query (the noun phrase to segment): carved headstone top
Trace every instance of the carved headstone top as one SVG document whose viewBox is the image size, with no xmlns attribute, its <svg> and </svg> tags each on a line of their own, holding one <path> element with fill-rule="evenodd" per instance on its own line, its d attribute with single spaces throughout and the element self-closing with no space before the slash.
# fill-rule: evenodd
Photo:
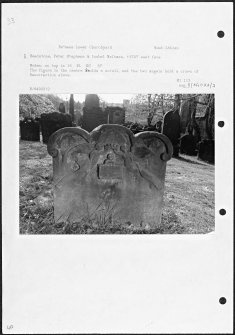
<svg viewBox="0 0 235 335">
<path fill-rule="evenodd" d="M 143 132 L 135 135 L 128 129 L 120 125 L 101 125 L 90 133 L 80 128 L 64 128 L 57 131 L 49 138 L 48 151 L 53 158 L 54 202 L 54 214 L 56 222 L 79 222 L 89 220 L 97 220 L 101 218 L 121 222 L 131 222 L 135 225 L 147 224 L 153 226 L 160 224 L 163 197 L 166 162 L 172 155 L 172 144 L 166 136 L 156 132 Z"/>
</svg>

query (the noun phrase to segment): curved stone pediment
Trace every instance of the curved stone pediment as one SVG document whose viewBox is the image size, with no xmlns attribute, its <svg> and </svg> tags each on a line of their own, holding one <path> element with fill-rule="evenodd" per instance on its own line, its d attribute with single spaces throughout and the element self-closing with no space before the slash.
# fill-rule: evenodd
<svg viewBox="0 0 235 335">
<path fill-rule="evenodd" d="M 53 158 L 54 204 L 54 216 L 56 222 L 79 222 L 89 220 L 98 220 L 102 218 L 119 222 L 130 222 L 135 225 L 146 224 L 154 227 L 160 223 L 162 208 L 166 163 L 172 156 L 172 144 L 166 136 L 156 132 L 143 132 L 135 135 L 126 127 L 119 125 L 101 125 L 89 133 L 83 129 L 71 127 L 60 129 L 51 136 L 48 143 L 48 152 Z"/>
</svg>

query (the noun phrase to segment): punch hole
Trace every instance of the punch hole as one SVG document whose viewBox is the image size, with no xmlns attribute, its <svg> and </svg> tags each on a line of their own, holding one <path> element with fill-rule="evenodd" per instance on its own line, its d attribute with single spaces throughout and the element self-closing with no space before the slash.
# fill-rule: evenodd
<svg viewBox="0 0 235 335">
<path fill-rule="evenodd" d="M 225 125 L 224 121 L 219 121 L 218 124 L 219 127 L 224 127 L 224 123 Z"/>
<path fill-rule="evenodd" d="M 217 35 L 219 38 L 223 38 L 225 34 L 223 31 L 219 31 L 218 30 Z"/>
<path fill-rule="evenodd" d="M 225 297 L 221 297 L 219 300 L 219 303 L 223 305 L 224 303 L 225 305 L 227 301 Z"/>
<path fill-rule="evenodd" d="M 224 209 L 220 209 L 219 211 L 220 215 L 225 215 L 226 214 L 226 210 Z"/>
</svg>

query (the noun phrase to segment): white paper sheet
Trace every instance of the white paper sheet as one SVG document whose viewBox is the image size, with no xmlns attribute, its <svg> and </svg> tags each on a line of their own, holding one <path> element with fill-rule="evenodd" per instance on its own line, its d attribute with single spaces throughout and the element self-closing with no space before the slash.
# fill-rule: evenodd
<svg viewBox="0 0 235 335">
<path fill-rule="evenodd" d="M 3 334 L 57 333 L 232 333 L 233 325 L 233 131 L 232 41 L 233 31 L 232 3 L 167 3 L 6 3 L 2 5 L 2 179 L 3 205 Z M 19 235 L 19 102 L 18 98 L 21 93 L 38 94 L 48 93 L 67 94 L 71 92 L 81 94 L 97 92 L 101 94 L 166 93 L 192 94 L 201 93 L 215 93 L 215 232 L 204 235 L 73 235 Z M 82 68 L 90 70 L 63 76 L 61 70 L 52 77 L 38 75 L 35 64 L 57 66 L 61 69 L 61 64 L 77 64 L 71 55 L 86 56 L 78 61 Z M 92 58 L 92 55 L 110 55 L 110 59 Z M 226 216 L 219 215 L 220 207 L 226 209 Z M 224 305 L 219 303 L 220 296 L 228 300 Z M 224 38 L 217 37 L 217 31 L 224 31 Z M 216 124 L 222 120 L 226 125 L 221 129 Z M 113 72 L 92 71 L 104 68 Z"/>
</svg>

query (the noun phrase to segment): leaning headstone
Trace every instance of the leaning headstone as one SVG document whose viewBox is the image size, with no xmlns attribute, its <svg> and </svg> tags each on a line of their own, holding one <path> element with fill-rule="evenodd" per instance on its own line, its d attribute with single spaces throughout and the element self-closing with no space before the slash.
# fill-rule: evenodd
<svg viewBox="0 0 235 335">
<path fill-rule="evenodd" d="M 105 110 L 108 115 L 108 123 L 111 124 L 118 124 L 123 125 L 125 122 L 125 109 L 124 109 L 120 107 L 106 107 L 106 109 Z"/>
<path fill-rule="evenodd" d="M 181 129 L 180 124 L 180 119 L 179 110 L 177 109 L 173 109 L 165 114 L 163 120 L 163 122 L 162 133 L 168 137 L 172 143 L 173 147 L 173 157 L 177 157 L 179 153 L 179 142 Z"/>
<path fill-rule="evenodd" d="M 41 114 L 41 127 L 43 143 L 47 143 L 49 139 L 50 136 L 56 131 L 62 128 L 67 127 L 71 127 L 72 125 L 72 120 L 71 115 L 57 112 L 52 112 L 54 113 L 45 113 Z"/>
<path fill-rule="evenodd" d="M 209 163 L 215 164 L 214 163 L 214 140 L 212 140 L 206 139 L 208 140 L 203 140 L 199 143 L 198 158 Z"/>
<path fill-rule="evenodd" d="M 50 138 L 48 145 L 48 152 L 53 158 L 54 209 L 55 222 L 63 222 L 68 221 L 72 223 L 93 222 L 116 222 L 120 224 L 131 223 L 137 227 L 145 226 L 154 227 L 160 225 L 163 202 L 163 198 L 166 163 L 172 156 L 172 145 L 167 137 L 156 132 L 145 132 L 135 135 L 126 127 L 119 125 L 103 125 L 96 128 L 90 133 L 80 128 L 65 128 L 57 131 Z"/>
<path fill-rule="evenodd" d="M 20 130 L 21 140 L 32 141 L 40 141 L 40 122 L 37 120 L 30 118 L 25 118 L 25 119 L 20 121 Z"/>
<path fill-rule="evenodd" d="M 91 131 L 95 128 L 100 125 L 105 124 L 108 122 L 107 112 L 103 111 L 99 106 L 99 97 L 94 94 L 90 94 L 86 96 L 85 101 L 85 105 L 83 109 L 82 128 L 90 132 Z"/>
</svg>

